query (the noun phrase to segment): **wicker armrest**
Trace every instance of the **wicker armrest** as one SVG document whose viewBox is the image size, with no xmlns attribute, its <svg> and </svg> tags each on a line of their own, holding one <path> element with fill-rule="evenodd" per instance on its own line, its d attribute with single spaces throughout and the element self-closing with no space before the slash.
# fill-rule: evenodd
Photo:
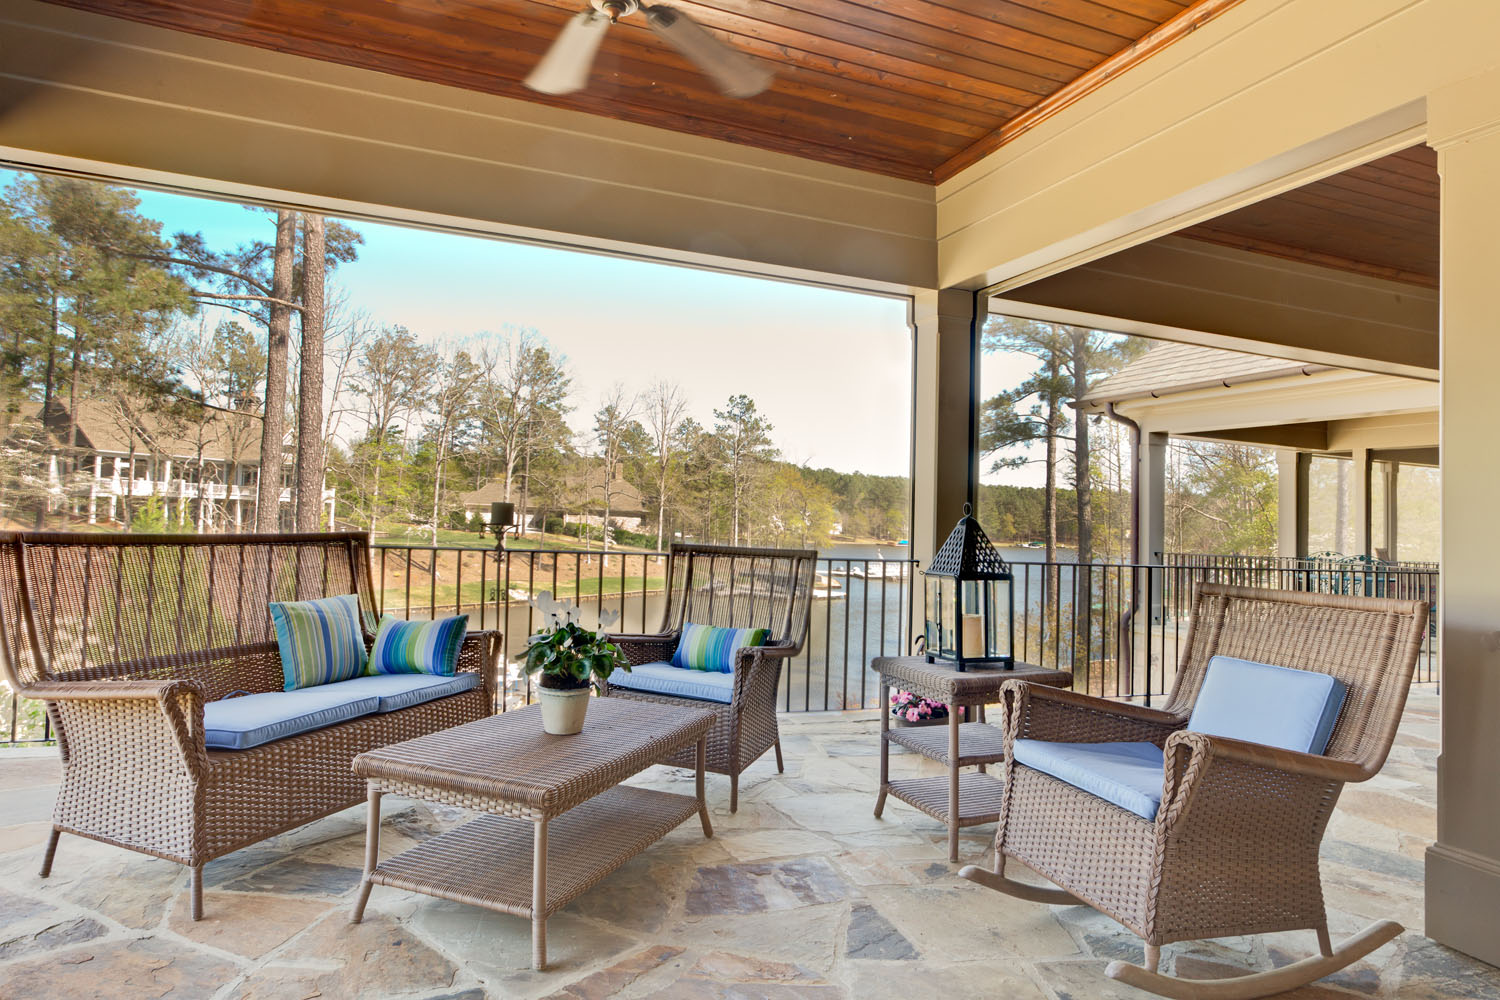
<svg viewBox="0 0 1500 1000">
<path fill-rule="evenodd" d="M 1186 751 L 1204 758 L 1230 761 L 1295 775 L 1342 782 L 1359 782 L 1373 776 L 1357 763 L 1319 755 L 1282 749 L 1231 738 L 1187 731 L 1172 734 L 1165 745 L 1168 753 Z"/>
<path fill-rule="evenodd" d="M 188 773 L 200 776 L 206 769 L 203 716 L 204 694 L 202 686 L 193 679 L 72 682 L 42 682 L 25 687 L 20 695 L 52 703 L 68 718 L 63 759 L 97 739 L 103 743 L 152 741 L 151 727 L 135 727 L 121 713 L 122 703 L 145 703 L 133 710 L 143 721 L 154 716 L 174 745 Z M 117 755 L 110 751 L 103 754 L 104 759 L 114 759 Z"/>
<path fill-rule="evenodd" d="M 186 679 L 140 680 L 73 682 L 42 682 L 26 686 L 21 692 L 22 697 L 45 701 L 95 701 L 140 699 L 151 700 L 166 700 L 183 695 L 196 695 L 201 705 L 203 698 L 201 685 L 197 681 Z"/>
<path fill-rule="evenodd" d="M 1185 719 L 1167 712 L 1132 704 L 1113 701 L 1016 679 L 1005 681 L 1001 691 L 1002 717 L 1008 756 L 1014 740 L 1019 738 L 1061 742 L 1081 742 L 1085 743 L 1142 741 L 1162 745 L 1172 733 L 1185 725 Z"/>
<path fill-rule="evenodd" d="M 479 672 L 484 689 L 493 694 L 497 687 L 498 681 L 499 660 L 502 652 L 502 634 L 495 629 L 467 632 L 459 649 L 455 672 Z"/>
<path fill-rule="evenodd" d="M 776 684 L 779 679 L 780 661 L 789 658 L 797 653 L 798 647 L 789 641 L 741 648 L 738 652 L 735 670 L 735 681 L 732 698 L 735 705 L 741 706 L 758 693 L 768 695 L 774 712 Z"/>
<path fill-rule="evenodd" d="M 1359 763 L 1271 747 L 1239 740 L 1184 730 L 1172 734 L 1165 743 L 1165 783 L 1158 823 L 1176 825 L 1196 813 L 1206 821 L 1231 822 L 1244 830 L 1259 826 L 1274 828 L 1290 822 L 1301 812 L 1320 807 L 1328 797 L 1330 787 L 1371 777 Z"/>
</svg>

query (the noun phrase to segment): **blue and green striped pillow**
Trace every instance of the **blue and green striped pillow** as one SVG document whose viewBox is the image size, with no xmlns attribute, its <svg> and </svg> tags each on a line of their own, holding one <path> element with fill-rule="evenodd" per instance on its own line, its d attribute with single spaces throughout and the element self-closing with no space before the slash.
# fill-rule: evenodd
<svg viewBox="0 0 1500 1000">
<path fill-rule="evenodd" d="M 671 662 L 673 666 L 712 672 L 733 673 L 738 651 L 746 646 L 759 646 L 765 644 L 770 630 L 763 628 L 723 628 L 687 623 L 683 627 L 679 641 Z"/>
<path fill-rule="evenodd" d="M 406 621 L 387 615 L 381 619 L 366 670 L 367 674 L 429 674 L 450 676 L 455 673 L 457 658 L 467 630 L 468 614 L 432 621 Z"/>
<path fill-rule="evenodd" d="M 349 679 L 361 675 L 368 660 L 361 625 L 361 612 L 357 595 L 349 594 L 308 601 L 269 603 L 269 610 L 276 632 L 284 680 L 284 690 L 290 691 Z"/>
</svg>

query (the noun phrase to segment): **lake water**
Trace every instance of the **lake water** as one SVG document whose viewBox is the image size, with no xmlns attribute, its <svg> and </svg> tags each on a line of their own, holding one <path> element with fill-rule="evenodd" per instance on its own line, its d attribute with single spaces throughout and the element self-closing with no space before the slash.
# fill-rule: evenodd
<svg viewBox="0 0 1500 1000">
<path fill-rule="evenodd" d="M 784 668 L 778 704 L 789 711 L 874 707 L 880 696 L 878 677 L 867 669 L 870 660 L 878 656 L 908 654 L 912 636 L 921 632 L 922 597 L 918 592 L 915 612 L 911 606 L 911 572 L 905 546 L 839 545 L 820 551 L 819 593 L 836 596 L 814 598 L 808 637 L 802 653 Z M 665 601 L 661 593 L 637 593 L 584 599 L 579 602 L 585 624 L 601 626 L 617 632 L 655 632 L 661 627 Z M 518 667 L 525 651 L 525 638 L 543 624 L 531 606 L 515 602 L 505 610 L 506 670 L 511 697 L 525 700 L 527 687 Z M 1042 550 L 1003 546 L 1001 555 L 1016 565 L 1015 591 L 1018 619 L 1039 617 L 1043 599 L 1043 576 L 1039 567 L 1026 564 L 1040 560 Z M 496 627 L 497 608 L 493 606 L 468 608 L 472 627 Z M 1062 582 L 1065 591 L 1071 587 L 1069 573 Z"/>
</svg>

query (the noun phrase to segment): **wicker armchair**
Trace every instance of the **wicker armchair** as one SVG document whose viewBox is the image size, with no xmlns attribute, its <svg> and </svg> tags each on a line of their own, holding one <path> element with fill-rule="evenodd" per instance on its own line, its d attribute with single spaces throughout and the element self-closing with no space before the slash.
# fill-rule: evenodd
<svg viewBox="0 0 1500 1000">
<path fill-rule="evenodd" d="M 816 559 L 815 550 L 764 549 L 711 545 L 672 545 L 667 562 L 667 599 L 662 629 L 654 635 L 611 635 L 632 665 L 671 660 L 684 622 L 722 627 L 769 628 L 768 644 L 741 649 L 734 671 L 731 700 L 727 704 L 632 690 L 616 685 L 604 685 L 604 696 L 711 710 L 720 717 L 708 735 L 707 770 L 730 776 L 730 810 L 737 811 L 739 775 L 770 748 L 775 750 L 778 772 L 784 769 L 777 722 L 776 696 L 782 665 L 801 651 L 808 629 Z M 691 748 L 666 763 L 687 767 L 696 766 Z"/>
<path fill-rule="evenodd" d="M 1011 680 L 1002 693 L 1006 763 L 994 871 L 968 867 L 960 875 L 1022 899 L 1065 905 L 1084 902 L 1119 921 L 1146 941 L 1146 968 L 1113 961 L 1106 974 L 1162 996 L 1230 1000 L 1271 995 L 1313 981 L 1350 964 L 1402 932 L 1399 924 L 1380 921 L 1334 949 L 1330 943 L 1319 875 L 1319 844 L 1343 784 L 1368 780 L 1382 768 L 1396 732 L 1429 612 L 1424 602 L 1274 591 L 1206 584 L 1199 586 L 1172 696 L 1160 711 Z M 1217 654 L 1330 674 L 1346 686 L 1343 707 L 1323 755 L 1301 753 L 1185 730 L 1211 658 Z M 1153 822 L 1012 759 L 1017 739 L 1065 743 L 1147 742 L 1164 749 L 1163 797 Z M 1213 982 L 1177 979 L 1157 973 L 1161 945 L 1184 940 L 1296 930 L 1316 930 L 1321 954 L 1276 970 Z M 1062 889 L 1025 884 L 1004 877 L 1006 858 L 1018 859 Z"/>
<path fill-rule="evenodd" d="M 45 701 L 62 759 L 62 777 L 41 875 L 48 876 L 63 831 L 177 862 L 190 868 L 192 917 L 202 918 L 202 867 L 207 861 L 366 800 L 364 781 L 353 774 L 350 762 L 361 752 L 478 719 L 491 714 L 500 644 L 496 632 L 470 632 L 461 648 L 457 670 L 478 673 L 482 682 L 471 690 L 383 714 L 373 714 L 243 750 L 215 750 L 205 746 L 204 703 L 233 694 L 281 691 L 284 680 L 267 602 L 358 592 L 363 609 L 374 611 L 367 534 L 178 536 L 24 533 L 0 535 L 0 669 L 17 696 Z"/>
</svg>

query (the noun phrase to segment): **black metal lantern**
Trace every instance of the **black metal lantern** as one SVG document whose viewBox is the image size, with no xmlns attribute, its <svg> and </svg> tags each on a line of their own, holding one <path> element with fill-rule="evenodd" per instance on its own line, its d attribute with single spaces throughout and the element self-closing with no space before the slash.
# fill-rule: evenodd
<svg viewBox="0 0 1500 1000">
<path fill-rule="evenodd" d="M 490 517 L 485 527 L 495 533 L 497 550 L 504 551 L 504 534 L 515 526 L 514 513 L 514 504 L 507 502 L 493 502 L 491 506 Z"/>
<path fill-rule="evenodd" d="M 959 672 L 974 664 L 998 664 L 1009 670 L 1014 667 L 1014 604 L 1013 575 L 1009 564 L 1000 556 L 965 503 L 964 515 L 926 569 L 925 651 L 927 662 L 946 661 L 954 663 Z"/>
</svg>

